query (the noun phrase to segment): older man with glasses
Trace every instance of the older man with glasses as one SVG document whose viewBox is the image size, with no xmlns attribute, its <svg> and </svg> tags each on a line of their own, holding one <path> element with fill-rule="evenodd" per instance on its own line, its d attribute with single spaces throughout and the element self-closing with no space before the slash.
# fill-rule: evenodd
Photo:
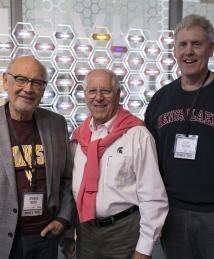
<svg viewBox="0 0 214 259">
<path fill-rule="evenodd" d="M 143 121 L 134 116 L 119 105 L 120 95 L 120 85 L 117 77 L 112 71 L 105 69 L 95 69 L 88 74 L 83 85 L 86 103 L 91 114 L 75 132 L 72 137 L 72 151 L 74 155 L 73 188 L 78 214 L 76 229 L 77 239 L 76 255 L 78 259 L 150 259 L 154 243 L 159 235 L 168 210 L 167 196 L 159 173 L 154 139 L 144 126 Z M 69 240 L 64 239 L 64 244 L 67 249 Z M 67 252 L 67 258 L 70 258 Z"/>
<path fill-rule="evenodd" d="M 6 259 L 27 259 L 31 258 L 40 259 L 57 259 L 57 254 L 59 237 L 63 230 L 68 226 L 71 219 L 71 215 L 73 203 L 73 198 L 71 190 L 71 175 L 72 165 L 66 121 L 62 116 L 38 107 L 45 90 L 47 83 L 47 75 L 45 67 L 36 59 L 31 56 L 22 56 L 11 61 L 7 70 L 3 75 L 3 82 L 4 88 L 8 93 L 8 102 L 0 108 L 0 223 L 0 257 Z"/>
</svg>

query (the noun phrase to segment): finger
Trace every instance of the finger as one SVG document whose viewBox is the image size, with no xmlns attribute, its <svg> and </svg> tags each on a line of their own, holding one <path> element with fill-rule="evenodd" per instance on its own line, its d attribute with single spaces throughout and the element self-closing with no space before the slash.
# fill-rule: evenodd
<svg viewBox="0 0 214 259">
<path fill-rule="evenodd" d="M 50 225 L 49 225 L 43 229 L 40 234 L 42 236 L 40 237 L 45 237 L 51 230 L 52 229 Z"/>
</svg>

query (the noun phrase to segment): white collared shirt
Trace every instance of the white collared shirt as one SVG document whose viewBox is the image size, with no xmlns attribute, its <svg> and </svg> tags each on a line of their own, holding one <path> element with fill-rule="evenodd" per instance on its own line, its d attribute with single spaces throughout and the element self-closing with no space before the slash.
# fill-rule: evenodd
<svg viewBox="0 0 214 259">
<path fill-rule="evenodd" d="M 155 145 L 153 137 L 145 127 L 137 126 L 130 129 L 106 149 L 100 161 L 100 173 L 98 186 L 98 190 L 96 198 L 96 217 L 107 217 L 122 211 L 134 205 L 138 205 L 141 217 L 140 228 L 140 235 L 136 250 L 143 254 L 150 255 L 154 244 L 160 234 L 161 229 L 164 223 L 168 210 L 168 201 L 164 186 L 159 172 Z M 75 151 L 73 175 L 73 193 L 76 200 L 82 179 L 86 158 L 85 154 L 83 153 L 79 144 L 78 144 Z M 111 120 L 104 124 L 100 125 L 96 128 L 92 120 L 90 124 L 90 129 L 92 132 L 92 140 L 103 138 L 111 131 L 113 122 L 115 118 L 115 115 Z"/>
</svg>

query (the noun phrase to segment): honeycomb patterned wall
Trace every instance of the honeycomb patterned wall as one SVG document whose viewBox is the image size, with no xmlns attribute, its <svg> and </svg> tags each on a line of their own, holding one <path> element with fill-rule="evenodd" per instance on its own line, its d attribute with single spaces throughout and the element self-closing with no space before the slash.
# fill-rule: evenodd
<svg viewBox="0 0 214 259">
<path fill-rule="evenodd" d="M 43 98 L 41 102 L 41 106 L 47 109 L 52 110 L 63 115 L 66 119 L 68 123 L 68 129 L 70 133 L 86 118 L 89 112 L 85 104 L 82 83 L 86 74 L 93 68 L 104 67 L 113 70 L 118 76 L 120 80 L 122 89 L 120 102 L 124 107 L 139 117 L 144 118 L 144 114 L 147 106 L 152 96 L 159 88 L 175 79 L 179 76 L 179 70 L 173 55 L 173 31 L 164 30 L 159 32 L 156 40 L 151 40 L 147 31 L 137 28 L 130 28 L 124 38 L 124 45 L 116 45 L 111 39 L 111 32 L 105 27 L 98 28 L 93 34 L 88 37 L 79 37 L 74 31 L 70 25 L 58 25 L 53 35 L 46 36 L 38 34 L 34 27 L 29 23 L 17 23 L 11 34 L 5 35 L 0 34 L 0 71 L 4 72 L 8 64 L 13 57 L 21 55 L 33 55 L 41 61 L 47 68 L 49 77 L 49 81 Z M 0 87 L 0 98 L 1 104 L 7 98 L 7 94 Z M 214 59 L 210 59 L 209 68 L 214 71 Z"/>
</svg>

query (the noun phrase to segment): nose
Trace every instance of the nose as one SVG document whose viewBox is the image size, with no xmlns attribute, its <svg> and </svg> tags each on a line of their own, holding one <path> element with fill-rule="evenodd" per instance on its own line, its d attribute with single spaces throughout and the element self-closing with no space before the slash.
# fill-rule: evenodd
<svg viewBox="0 0 214 259">
<path fill-rule="evenodd" d="M 186 49 L 186 53 L 189 55 L 193 54 L 193 48 L 192 44 L 188 43 L 190 44 L 187 44 Z"/>
<path fill-rule="evenodd" d="M 31 81 L 30 81 L 26 83 L 23 89 L 24 91 L 29 92 L 33 92 L 33 86 Z"/>
<path fill-rule="evenodd" d="M 95 100 L 99 100 L 97 101 L 103 100 L 104 97 L 101 91 L 99 90 L 101 89 L 97 89 L 96 93 Z"/>
</svg>

